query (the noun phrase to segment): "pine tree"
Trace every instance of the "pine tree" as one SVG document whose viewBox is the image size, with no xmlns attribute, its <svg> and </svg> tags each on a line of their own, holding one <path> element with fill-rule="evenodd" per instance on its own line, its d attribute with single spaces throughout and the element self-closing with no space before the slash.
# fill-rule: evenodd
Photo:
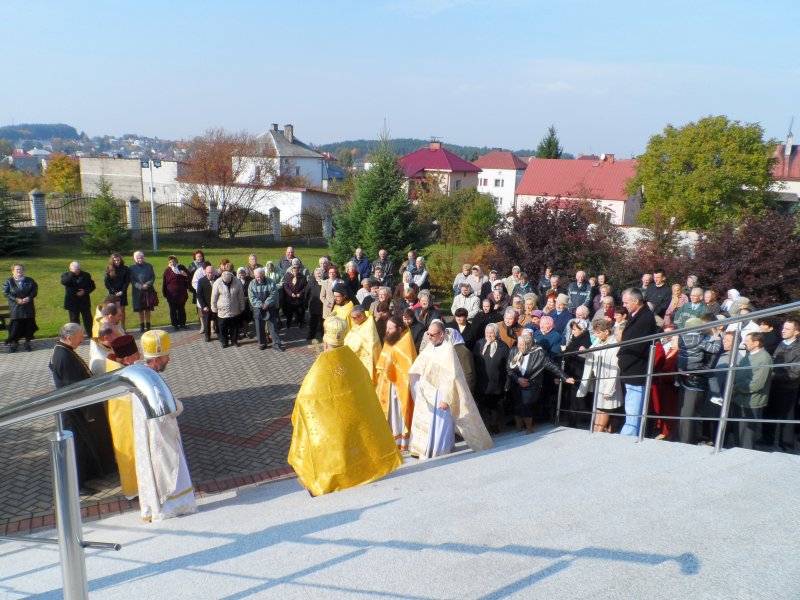
<svg viewBox="0 0 800 600">
<path fill-rule="evenodd" d="M 369 258 L 376 258 L 379 249 L 384 248 L 396 262 L 411 249 L 421 251 L 426 244 L 422 230 L 416 219 L 416 211 L 408 198 L 403 185 L 403 175 L 398 169 L 396 155 L 390 150 L 388 139 L 384 138 L 379 149 L 373 155 L 371 168 L 356 178 L 353 196 L 334 215 L 334 236 L 330 242 L 334 261 L 341 266 L 352 257 L 356 248 L 361 247 Z"/>
<path fill-rule="evenodd" d="M 86 226 L 88 234 L 82 238 L 83 246 L 91 252 L 109 254 L 113 252 L 122 252 L 128 249 L 130 241 L 130 233 L 124 225 L 120 208 L 113 197 L 111 186 L 102 176 L 97 186 L 100 193 L 91 204 L 89 211 L 89 220 Z"/>
<path fill-rule="evenodd" d="M 32 227 L 19 227 L 18 225 L 23 219 L 11 204 L 11 197 L 5 184 L 0 180 L 0 256 L 9 256 L 27 253 L 40 242 L 37 233 Z"/>
<path fill-rule="evenodd" d="M 548 129 L 548 133 L 539 143 L 536 154 L 537 158 L 541 158 L 560 159 L 563 153 L 563 149 L 560 145 L 556 129 L 552 124 Z"/>
</svg>

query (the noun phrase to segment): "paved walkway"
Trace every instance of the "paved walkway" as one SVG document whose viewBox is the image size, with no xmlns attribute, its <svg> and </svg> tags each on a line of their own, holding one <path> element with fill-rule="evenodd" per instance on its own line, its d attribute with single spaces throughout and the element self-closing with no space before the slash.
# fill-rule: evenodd
<svg viewBox="0 0 800 600">
<path fill-rule="evenodd" d="M 215 492 L 245 484 L 289 476 L 293 472 L 286 461 L 291 435 L 290 417 L 295 396 L 304 375 L 314 360 L 316 354 L 305 342 L 306 329 L 281 330 L 288 351 L 281 353 L 271 349 L 260 351 L 256 343 L 248 340 L 239 348 L 222 349 L 217 342 L 205 343 L 196 325 L 189 330 L 172 334 L 173 348 L 170 364 L 163 375 L 176 396 L 184 402 L 185 410 L 179 421 L 189 466 L 196 488 L 201 492 Z M 0 534 L 23 531 L 53 524 L 52 486 L 46 436 L 53 428 L 53 419 L 47 418 L 0 430 Z M 42 393 L 53 388 L 48 364 L 54 340 L 35 341 L 33 352 L 0 353 L 0 406 Z M 124 500 L 116 477 L 108 480 L 87 482 L 99 493 L 81 498 L 85 518 L 127 510 L 137 505 Z M 88 360 L 88 344 L 84 344 L 79 351 Z"/>
<path fill-rule="evenodd" d="M 198 514 L 144 525 L 133 511 L 86 524 L 85 539 L 123 543 L 122 551 L 87 551 L 87 568 L 91 598 L 342 598 L 404 598 L 417 599 L 470 598 L 623 599 L 638 598 L 747 599 L 794 600 L 800 596 L 800 526 L 796 517 L 800 487 L 800 457 L 734 449 L 713 457 L 708 448 L 605 435 L 567 429 L 543 430 L 532 436 L 501 435 L 494 450 L 476 454 L 467 452 L 421 463 L 410 458 L 402 468 L 375 483 L 313 499 L 291 479 L 202 497 Z M 60 598 L 61 586 L 57 547 L 0 543 L 0 598 Z"/>
</svg>

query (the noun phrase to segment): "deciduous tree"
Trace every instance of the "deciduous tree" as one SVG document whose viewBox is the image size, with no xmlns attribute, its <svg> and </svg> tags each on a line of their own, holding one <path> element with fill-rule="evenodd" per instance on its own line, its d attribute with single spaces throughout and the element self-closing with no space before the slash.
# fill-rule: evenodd
<svg viewBox="0 0 800 600">
<path fill-rule="evenodd" d="M 45 191 L 67 194 L 79 194 L 81 190 L 80 167 L 78 161 L 71 159 L 66 154 L 55 154 L 48 159 L 47 164 L 47 168 L 44 175 L 44 187 Z"/>
<path fill-rule="evenodd" d="M 494 237 L 494 250 L 490 264 L 501 273 L 508 273 L 515 264 L 530 274 L 543 272 L 544 268 L 549 265 L 566 274 L 575 269 L 583 269 L 590 273 L 609 272 L 615 273 L 624 270 L 624 242 L 618 229 L 610 223 L 609 216 L 584 202 L 573 202 L 554 200 L 539 200 L 521 207 L 509 228 L 497 232 Z"/>
<path fill-rule="evenodd" d="M 497 208 L 496 202 L 490 195 L 481 194 L 465 209 L 460 225 L 460 241 L 466 245 L 475 246 L 489 242 L 494 234 L 501 220 L 501 216 Z"/>
<path fill-rule="evenodd" d="M 681 227 L 708 229 L 721 220 L 739 220 L 744 214 L 762 212 L 773 204 L 771 171 L 775 160 L 771 155 L 775 145 L 775 141 L 765 141 L 763 129 L 757 124 L 744 124 L 729 120 L 724 116 L 711 116 L 678 128 L 668 125 L 662 134 L 652 136 L 644 153 L 638 157 L 637 175 L 629 182 L 627 191 L 631 194 L 643 189 L 643 206 L 638 218 L 644 223 L 651 223 L 658 213 L 676 217 Z"/>
<path fill-rule="evenodd" d="M 249 161 L 233 160 L 234 157 L 273 159 L 275 154 L 270 150 L 261 148 L 248 133 L 230 133 L 220 129 L 212 129 L 193 141 L 189 150 L 188 167 L 184 182 L 190 197 L 195 195 L 208 205 L 215 203 L 218 211 L 220 231 L 232 238 L 238 234 L 251 212 L 255 210 L 259 202 L 267 193 L 262 185 L 263 181 L 273 181 L 279 177 L 273 160 L 260 161 L 258 170 Z"/>
<path fill-rule="evenodd" d="M 734 288 L 762 308 L 795 301 L 800 297 L 800 232 L 796 215 L 785 215 L 772 211 L 767 211 L 762 215 L 746 215 L 739 225 L 728 221 L 721 224 L 713 230 L 702 234 L 696 246 L 692 268 L 700 277 L 700 284 L 716 290 L 723 298 L 728 289 Z"/>
</svg>

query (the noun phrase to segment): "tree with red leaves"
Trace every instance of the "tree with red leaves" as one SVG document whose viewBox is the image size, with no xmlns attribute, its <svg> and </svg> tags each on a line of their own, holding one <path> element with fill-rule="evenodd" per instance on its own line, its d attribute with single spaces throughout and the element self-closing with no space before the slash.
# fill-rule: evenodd
<svg viewBox="0 0 800 600">
<path fill-rule="evenodd" d="M 728 222 L 722 223 L 712 231 L 704 232 L 697 243 L 692 269 L 700 278 L 700 285 L 714 289 L 722 299 L 729 288 L 734 288 L 761 308 L 792 302 L 800 298 L 800 233 L 797 217 L 769 211 L 760 216 L 749 215 L 739 225 Z"/>
<path fill-rule="evenodd" d="M 590 203 L 555 200 L 538 200 L 521 208 L 507 229 L 498 230 L 493 241 L 495 250 L 491 259 L 492 267 L 503 273 L 510 273 L 512 265 L 518 265 L 532 277 L 537 277 L 548 265 L 554 267 L 560 274 L 571 277 L 575 270 L 584 270 L 591 274 L 602 272 L 614 273 L 621 271 L 625 253 L 623 237 L 616 227 L 611 224 L 609 216 Z"/>
</svg>

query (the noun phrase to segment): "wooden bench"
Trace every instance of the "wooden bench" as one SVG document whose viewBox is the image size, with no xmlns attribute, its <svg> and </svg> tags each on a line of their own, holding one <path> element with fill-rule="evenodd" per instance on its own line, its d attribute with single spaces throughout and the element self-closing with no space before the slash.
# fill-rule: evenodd
<svg viewBox="0 0 800 600">
<path fill-rule="evenodd" d="M 0 330 L 7 329 L 10 319 L 10 308 L 0 308 Z"/>
</svg>

